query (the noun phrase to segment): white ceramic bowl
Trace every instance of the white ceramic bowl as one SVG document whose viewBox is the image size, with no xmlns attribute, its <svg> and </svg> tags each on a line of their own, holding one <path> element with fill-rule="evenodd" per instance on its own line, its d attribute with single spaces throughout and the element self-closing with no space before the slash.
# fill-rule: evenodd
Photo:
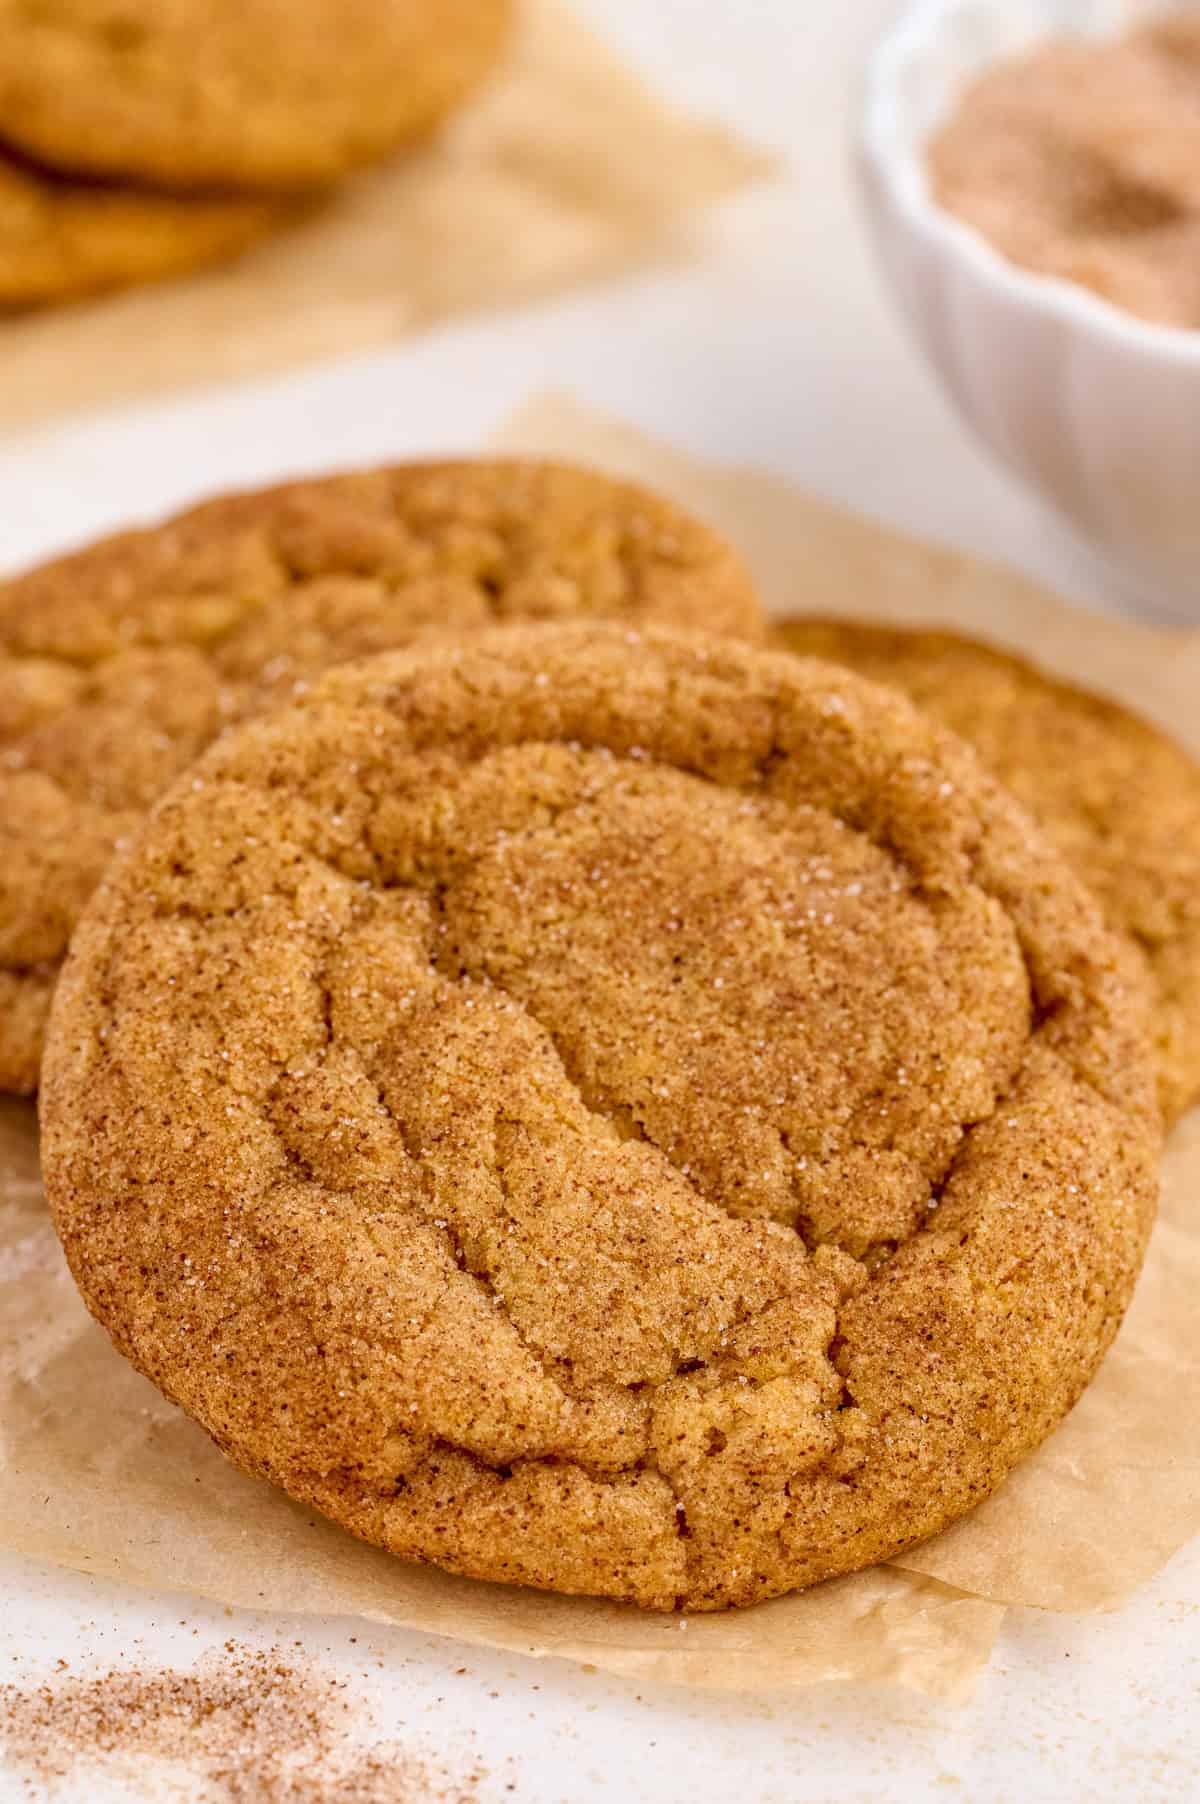
<svg viewBox="0 0 1200 1804">
<path fill-rule="evenodd" d="M 1144 324 L 1077 285 L 1023 271 L 931 200 L 925 177 L 924 144 L 973 74 L 1049 36 L 1110 36 L 1165 8 L 1140 0 L 915 0 L 878 45 L 867 68 L 858 166 L 882 267 L 917 338 L 961 413 L 994 451 L 1106 554 L 1130 603 L 1181 619 L 1200 620 L 1200 332 Z"/>
</svg>

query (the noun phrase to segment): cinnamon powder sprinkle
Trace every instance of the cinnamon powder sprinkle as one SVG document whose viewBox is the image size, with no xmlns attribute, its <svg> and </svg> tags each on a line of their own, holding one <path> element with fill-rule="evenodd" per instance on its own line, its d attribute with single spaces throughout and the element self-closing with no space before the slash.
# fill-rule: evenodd
<svg viewBox="0 0 1200 1804">
<path fill-rule="evenodd" d="M 1077 282 L 1115 305 L 1152 322 L 1192 330 L 1200 328 L 1200 18 L 1187 10 L 1158 18 L 1111 40 L 1050 40 L 985 70 L 968 88 L 929 148 L 930 183 L 940 204 L 982 233 L 1009 260 L 1038 272 Z"/>
<path fill-rule="evenodd" d="M 353 1742 L 353 1706 L 342 1680 L 272 1650 L 259 1651 L 228 1644 L 185 1671 L 114 1668 L 93 1678 L 61 1674 L 37 1686 L 0 1685 L 0 1735 L 7 1764 L 30 1788 L 48 1788 L 53 1796 L 79 1798 L 85 1778 L 135 1777 L 147 1796 L 179 1796 L 180 1781 L 190 1781 L 188 1792 L 213 1804 L 475 1804 L 484 1772 L 477 1765 L 454 1777 L 439 1763 L 391 1741 L 365 1750 Z"/>
</svg>

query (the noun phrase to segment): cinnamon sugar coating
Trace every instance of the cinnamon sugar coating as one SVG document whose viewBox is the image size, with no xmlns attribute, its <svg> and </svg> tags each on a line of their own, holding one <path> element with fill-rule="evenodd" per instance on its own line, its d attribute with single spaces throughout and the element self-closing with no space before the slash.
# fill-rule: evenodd
<svg viewBox="0 0 1200 1804">
<path fill-rule="evenodd" d="M 53 1010 L 41 1100 L 47 1192 L 77 1282 L 120 1349 L 200 1422 L 234 1461 L 393 1553 L 479 1577 L 695 1610 L 750 1603 L 880 1559 L 944 1526 L 987 1494 L 1068 1410 L 1095 1370 L 1129 1300 L 1153 1214 L 1159 1127 L 1143 997 L 1088 893 L 964 746 L 892 693 L 835 668 L 698 636 L 578 624 L 511 630 L 334 670 L 295 705 L 230 733 L 177 782 L 111 869 L 81 922 Z"/>
<path fill-rule="evenodd" d="M 1003 256 L 1035 272 L 1072 281 L 1114 305 L 1153 323 L 1193 330 L 1200 326 L 1200 159 L 1195 148 L 1200 127 L 1200 21 L 1193 8 L 1174 8 L 1114 37 L 1051 38 L 985 68 L 966 88 L 928 143 L 930 189 L 939 204 L 984 235 Z"/>
</svg>

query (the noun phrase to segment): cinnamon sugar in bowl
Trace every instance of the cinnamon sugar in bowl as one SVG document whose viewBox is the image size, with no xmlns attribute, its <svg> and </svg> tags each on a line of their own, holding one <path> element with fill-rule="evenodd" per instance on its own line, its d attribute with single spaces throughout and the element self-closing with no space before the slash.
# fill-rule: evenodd
<svg viewBox="0 0 1200 1804">
<path fill-rule="evenodd" d="M 865 201 L 883 269 L 913 331 L 960 413 L 991 449 L 1090 541 L 1116 576 L 1118 591 L 1133 605 L 1186 621 L 1200 615 L 1200 5 L 1153 5 L 1144 0 L 914 0 L 876 49 L 866 74 L 859 161 Z"/>
</svg>

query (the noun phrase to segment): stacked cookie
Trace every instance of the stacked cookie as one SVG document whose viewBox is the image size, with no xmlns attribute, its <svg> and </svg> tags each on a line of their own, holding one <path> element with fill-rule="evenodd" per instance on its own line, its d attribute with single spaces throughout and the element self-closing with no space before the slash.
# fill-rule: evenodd
<svg viewBox="0 0 1200 1804">
<path fill-rule="evenodd" d="M 511 22 L 512 0 L 263 0 L 58 0 L 52 4 L 0 1 L 0 306 L 33 305 L 172 274 L 231 255 L 305 211 L 343 175 L 429 134 L 478 84 L 499 60 Z"/>
<path fill-rule="evenodd" d="M 969 1510 L 1062 1418 L 1096 1369 L 1129 1301 L 1153 1215 L 1161 1121 L 1156 1081 L 1183 1102 L 1187 1001 L 1154 1060 L 1150 976 L 1168 968 L 1131 950 L 1148 917 L 1128 908 L 1120 933 L 1018 801 L 930 711 L 838 664 L 771 648 L 749 579 L 717 536 L 645 491 L 553 465 L 406 466 L 227 499 L 35 571 L 0 591 L 0 893 L 7 1086 L 39 1085 L 47 1192 L 77 1282 L 118 1346 L 246 1469 L 391 1552 L 475 1576 L 618 1598 L 661 1610 L 746 1604 L 886 1557 Z M 1080 867 L 1088 811 L 1034 797 Z M 1124 744 L 1126 716 L 1096 719 L 1096 744 Z M 1197 954 L 1181 928 L 1172 971 Z"/>
</svg>

